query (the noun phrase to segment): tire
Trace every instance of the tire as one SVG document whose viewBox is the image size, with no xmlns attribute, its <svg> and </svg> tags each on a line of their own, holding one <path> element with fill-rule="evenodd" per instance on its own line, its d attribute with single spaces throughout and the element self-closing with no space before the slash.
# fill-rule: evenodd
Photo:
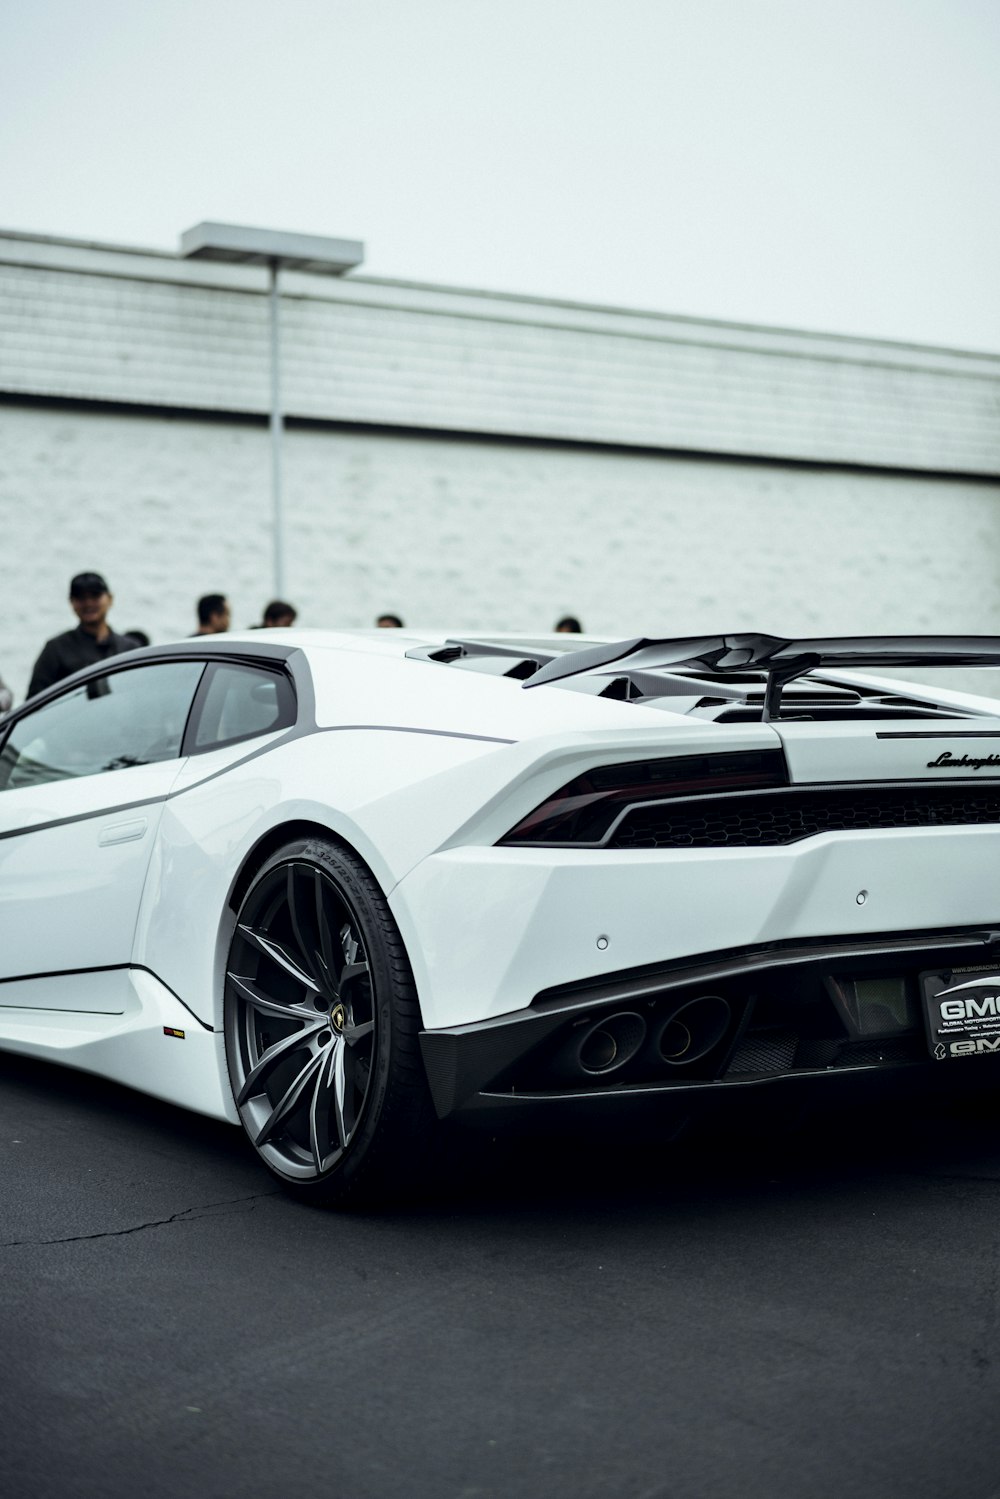
<svg viewBox="0 0 1000 1499">
<path fill-rule="evenodd" d="M 413 978 L 402 940 L 379 886 L 358 856 L 330 841 L 311 839 L 288 843 L 261 866 L 242 901 L 226 967 L 225 1042 L 233 1094 L 244 1130 L 268 1170 L 289 1190 L 318 1206 L 347 1206 L 389 1200 L 412 1186 L 425 1162 L 435 1119 L 419 1049 L 419 1008 Z"/>
</svg>

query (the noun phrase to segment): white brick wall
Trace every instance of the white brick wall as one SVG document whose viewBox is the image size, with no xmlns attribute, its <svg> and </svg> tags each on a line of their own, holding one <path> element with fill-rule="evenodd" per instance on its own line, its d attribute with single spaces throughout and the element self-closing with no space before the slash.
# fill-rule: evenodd
<svg viewBox="0 0 1000 1499">
<path fill-rule="evenodd" d="M 591 630 L 630 634 L 759 628 L 780 633 L 948 631 L 1000 632 L 996 561 L 1000 553 L 1000 483 L 856 473 L 478 441 L 296 430 L 287 434 L 288 592 L 306 625 L 367 626 L 382 609 L 398 610 L 408 622 L 462 628 L 548 629 L 561 612 L 576 611 Z M 231 594 L 235 624 L 253 623 L 271 592 L 267 432 L 244 424 L 0 405 L 0 549 L 5 583 L 0 630 L 0 672 L 22 698 L 32 662 L 45 638 L 75 623 L 66 602 L 68 578 L 79 569 L 103 569 L 116 593 L 115 626 L 145 628 L 158 642 L 192 632 L 196 596 L 219 588 Z"/>
<path fill-rule="evenodd" d="M 989 475 L 1000 473 L 1000 358 L 849 339 L 374 281 L 288 274 L 283 304 L 285 405 L 292 415 L 377 424 Z M 173 407 L 263 413 L 268 403 L 266 281 L 257 268 L 184 262 L 168 255 L 141 254 L 0 235 L 0 391 Z"/>
</svg>

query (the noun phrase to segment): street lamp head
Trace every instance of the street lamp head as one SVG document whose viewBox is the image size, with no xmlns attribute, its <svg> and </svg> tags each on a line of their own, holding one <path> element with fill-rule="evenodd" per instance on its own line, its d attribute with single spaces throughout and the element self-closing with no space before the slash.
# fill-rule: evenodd
<svg viewBox="0 0 1000 1499">
<path fill-rule="evenodd" d="M 205 221 L 184 232 L 180 241 L 181 257 L 256 265 L 266 265 L 327 275 L 341 275 L 364 263 L 364 243 L 357 241 Z"/>
</svg>

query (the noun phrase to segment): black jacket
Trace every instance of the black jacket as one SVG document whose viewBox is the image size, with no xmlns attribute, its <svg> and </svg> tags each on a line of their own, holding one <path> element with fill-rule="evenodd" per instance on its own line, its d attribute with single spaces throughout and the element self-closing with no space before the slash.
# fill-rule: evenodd
<svg viewBox="0 0 1000 1499">
<path fill-rule="evenodd" d="M 81 626 L 54 637 L 46 643 L 35 664 L 27 694 L 29 698 L 84 667 L 101 662 L 112 656 L 136 648 L 136 642 L 130 637 L 112 632 L 100 643 Z"/>
</svg>

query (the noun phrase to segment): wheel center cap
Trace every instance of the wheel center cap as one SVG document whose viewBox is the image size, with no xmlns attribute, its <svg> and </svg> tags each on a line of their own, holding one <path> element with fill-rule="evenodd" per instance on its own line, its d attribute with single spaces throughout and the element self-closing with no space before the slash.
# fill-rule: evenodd
<svg viewBox="0 0 1000 1499">
<path fill-rule="evenodd" d="M 330 1013 L 330 1021 L 333 1029 L 339 1033 L 343 1032 L 346 1022 L 346 1010 L 344 1004 L 339 1001 L 332 1006 Z"/>
</svg>

